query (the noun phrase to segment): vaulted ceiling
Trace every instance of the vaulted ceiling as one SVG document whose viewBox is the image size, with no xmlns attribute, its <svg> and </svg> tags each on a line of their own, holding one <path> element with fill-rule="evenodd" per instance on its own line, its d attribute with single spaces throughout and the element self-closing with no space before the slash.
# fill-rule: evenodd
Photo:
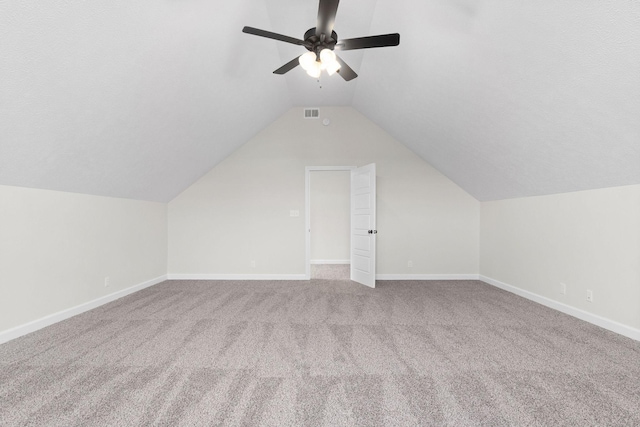
<svg viewBox="0 0 640 427">
<path fill-rule="evenodd" d="M 640 183 L 640 3 L 634 0 L 540 1 L 476 0 L 341 0 L 334 28 L 340 39 L 399 31 L 402 40 L 399 47 L 342 52 L 341 56 L 360 76 L 349 83 L 337 76 L 321 78 L 320 84 L 298 68 L 281 77 L 271 72 L 304 52 L 303 48 L 241 33 L 242 26 L 248 25 L 300 38 L 316 23 L 317 0 L 168 0 L 24 1 L 0 1 L 0 184 L 32 187 L 167 202 L 292 106 L 351 105 L 481 201 Z"/>
</svg>

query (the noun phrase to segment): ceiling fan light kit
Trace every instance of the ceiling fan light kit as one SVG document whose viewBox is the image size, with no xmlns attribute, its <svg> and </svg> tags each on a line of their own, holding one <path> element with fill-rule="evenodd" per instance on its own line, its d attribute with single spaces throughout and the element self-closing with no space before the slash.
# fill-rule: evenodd
<svg viewBox="0 0 640 427">
<path fill-rule="evenodd" d="M 334 52 L 327 48 L 324 48 L 319 55 L 310 51 L 300 56 L 298 59 L 300 65 L 311 77 L 318 78 L 320 75 L 322 70 L 326 70 L 329 75 L 332 75 L 342 67 L 337 60 Z M 318 62 L 318 55 L 320 59 Z"/>
<path fill-rule="evenodd" d="M 321 75 L 322 70 L 326 70 L 330 76 L 338 72 L 345 81 L 350 81 L 358 76 L 340 57 L 335 54 L 334 50 L 350 50 L 394 46 L 398 46 L 400 37 L 398 33 L 347 39 L 340 41 L 333 27 L 338 6 L 340 0 L 320 0 L 316 27 L 309 29 L 305 34 L 303 40 L 247 26 L 242 29 L 244 33 L 250 34 L 285 42 L 302 46 L 306 48 L 307 52 L 295 58 L 273 72 L 275 74 L 285 74 L 299 65 L 312 77 L 317 78 Z"/>
</svg>

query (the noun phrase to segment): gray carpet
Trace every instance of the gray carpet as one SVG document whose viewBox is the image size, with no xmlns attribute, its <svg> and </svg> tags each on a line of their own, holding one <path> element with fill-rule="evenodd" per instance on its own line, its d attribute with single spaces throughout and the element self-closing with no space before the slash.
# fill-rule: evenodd
<svg viewBox="0 0 640 427">
<path fill-rule="evenodd" d="M 379 282 L 375 290 L 339 278 L 342 266 L 324 275 L 316 271 L 311 282 L 168 281 L 0 346 L 0 426 L 116 426 L 139 425 L 186 426 L 429 426 L 515 425 L 520 426 L 640 426 L 640 344 L 477 281 L 441 282 Z"/>
</svg>

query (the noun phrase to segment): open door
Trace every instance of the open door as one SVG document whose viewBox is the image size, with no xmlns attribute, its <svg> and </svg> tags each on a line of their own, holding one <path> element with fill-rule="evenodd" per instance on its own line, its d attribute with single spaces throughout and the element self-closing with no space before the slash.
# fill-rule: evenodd
<svg viewBox="0 0 640 427">
<path fill-rule="evenodd" d="M 370 164 L 351 171 L 351 268 L 350 275 L 352 280 L 373 288 L 375 287 L 376 245 L 376 164 Z"/>
</svg>

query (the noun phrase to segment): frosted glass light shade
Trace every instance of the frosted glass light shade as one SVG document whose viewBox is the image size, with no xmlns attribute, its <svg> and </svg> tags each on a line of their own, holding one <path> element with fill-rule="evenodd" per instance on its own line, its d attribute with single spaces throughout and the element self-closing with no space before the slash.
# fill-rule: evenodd
<svg viewBox="0 0 640 427">
<path fill-rule="evenodd" d="M 316 54 L 313 52 L 307 52 L 299 57 L 299 62 L 302 67 L 305 71 L 310 71 L 308 70 L 315 65 L 313 65 L 316 61 Z"/>
<path fill-rule="evenodd" d="M 332 75 L 340 69 L 341 67 L 340 63 L 336 60 L 326 65 L 326 69 L 327 73 L 331 76 Z"/>
<path fill-rule="evenodd" d="M 319 78 L 321 73 L 321 66 L 320 62 L 316 62 L 314 61 L 309 67 L 306 71 L 307 71 L 307 74 L 315 78 Z"/>
<path fill-rule="evenodd" d="M 336 56 L 334 52 L 332 50 L 328 49 L 323 49 L 320 53 L 320 58 L 321 62 L 327 66 L 332 63 L 336 61 Z"/>
</svg>

